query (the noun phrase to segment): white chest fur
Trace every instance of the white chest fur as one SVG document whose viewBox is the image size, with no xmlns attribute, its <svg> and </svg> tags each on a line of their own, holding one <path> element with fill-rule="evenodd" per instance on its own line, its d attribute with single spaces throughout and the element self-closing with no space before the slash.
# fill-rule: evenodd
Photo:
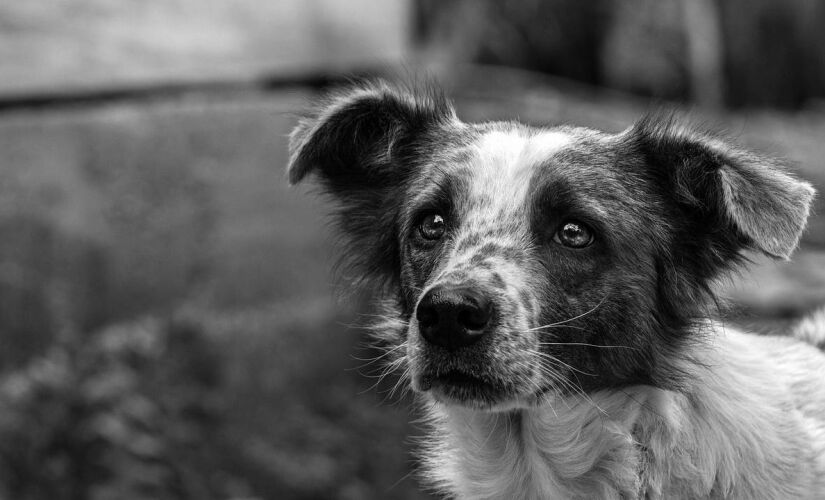
<svg viewBox="0 0 825 500">
<path fill-rule="evenodd" d="M 820 351 L 789 339 L 757 337 L 728 330 L 701 351 L 703 364 L 688 367 L 692 376 L 685 391 L 675 392 L 646 387 L 602 391 L 586 397 L 567 397 L 536 408 L 497 413 L 480 412 L 458 407 L 438 406 L 431 409 L 438 436 L 435 446 L 426 451 L 427 477 L 440 488 L 458 498 L 591 499 L 679 499 L 722 498 L 750 499 L 825 498 L 825 365 Z"/>
</svg>

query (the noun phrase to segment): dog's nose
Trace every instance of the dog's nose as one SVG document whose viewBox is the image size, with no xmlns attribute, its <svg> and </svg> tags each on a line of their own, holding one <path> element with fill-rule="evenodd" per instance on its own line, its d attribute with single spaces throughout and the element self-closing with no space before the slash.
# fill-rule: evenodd
<svg viewBox="0 0 825 500">
<path fill-rule="evenodd" d="M 427 342 L 453 350 L 473 344 L 481 338 L 485 333 L 493 311 L 492 303 L 481 294 L 471 289 L 462 287 L 436 286 L 428 291 L 419 303 L 416 312 L 416 316 L 421 334 Z"/>
</svg>

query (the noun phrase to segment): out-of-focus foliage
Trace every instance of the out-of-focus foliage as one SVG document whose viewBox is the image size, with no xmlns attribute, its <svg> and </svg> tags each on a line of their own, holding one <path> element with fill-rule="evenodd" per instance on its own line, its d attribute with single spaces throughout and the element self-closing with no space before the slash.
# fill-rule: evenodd
<svg viewBox="0 0 825 500">
<path fill-rule="evenodd" d="M 214 339 L 224 365 L 225 380 L 220 394 L 225 407 L 223 431 L 219 435 L 224 445 L 221 451 L 226 468 L 244 479 L 247 492 L 269 499 L 333 499 L 350 500 L 375 498 L 412 499 L 427 498 L 419 489 L 414 478 L 415 465 L 409 453 L 409 436 L 417 432 L 407 423 L 414 417 L 408 401 L 388 394 L 397 379 L 391 378 L 376 387 L 376 376 L 384 367 L 378 362 L 367 364 L 378 353 L 356 347 L 364 340 L 363 332 L 346 326 L 364 321 L 331 311 L 327 301 L 311 302 L 304 301 L 229 313 L 195 313 Z"/>
<path fill-rule="evenodd" d="M 202 462 L 212 460 L 208 452 L 209 439 L 217 425 L 216 389 L 220 379 L 219 364 L 198 331 L 185 325 L 164 325 L 157 321 L 146 320 L 105 330 L 85 342 L 53 347 L 46 355 L 34 359 L 19 371 L 9 373 L 0 380 L 0 490 L 3 499 L 140 499 L 217 498 L 228 492 L 215 490 L 217 485 Z"/>
<path fill-rule="evenodd" d="M 285 308 L 253 310 L 232 314 L 188 313 L 192 320 L 163 321 L 147 319 L 109 327 L 89 337 L 67 340 L 0 378 L 0 500 L 61 500 L 278 498 L 299 499 L 425 498 L 410 478 L 411 465 L 404 456 L 404 437 L 409 435 L 408 412 L 396 406 L 382 406 L 369 380 L 353 368 L 361 364 L 349 356 L 360 334 L 342 327 L 342 318 L 330 314 L 329 306 L 305 304 L 300 314 Z"/>
</svg>

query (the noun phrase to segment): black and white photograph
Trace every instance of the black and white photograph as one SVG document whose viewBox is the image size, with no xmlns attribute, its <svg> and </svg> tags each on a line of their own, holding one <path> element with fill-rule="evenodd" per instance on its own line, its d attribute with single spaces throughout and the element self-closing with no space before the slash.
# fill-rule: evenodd
<svg viewBox="0 0 825 500">
<path fill-rule="evenodd" d="M 802 0 L 0 0 L 0 500 L 824 500 L 825 485 L 825 1 Z"/>
</svg>

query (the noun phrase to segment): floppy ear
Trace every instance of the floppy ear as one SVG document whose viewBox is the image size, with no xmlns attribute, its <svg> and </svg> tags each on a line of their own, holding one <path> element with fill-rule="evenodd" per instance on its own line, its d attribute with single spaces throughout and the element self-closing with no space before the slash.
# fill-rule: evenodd
<svg viewBox="0 0 825 500">
<path fill-rule="evenodd" d="M 754 249 L 776 258 L 788 258 L 797 245 L 806 222 L 815 192 L 811 185 L 786 173 L 776 161 L 740 150 L 719 139 L 678 126 L 672 120 L 658 121 L 654 118 L 646 118 L 635 125 L 629 134 L 639 143 L 647 158 L 648 164 L 656 170 L 680 205 L 707 224 L 710 238 L 717 238 L 716 247 L 717 253 L 726 250 L 736 252 L 742 248 L 721 248 L 721 246 L 736 246 Z"/>
<path fill-rule="evenodd" d="M 314 171 L 327 186 L 335 190 L 349 187 L 358 188 L 360 183 L 384 181 L 398 173 L 392 168 L 402 166 L 393 161 L 397 148 L 418 134 L 455 118 L 454 110 L 440 92 L 433 87 L 416 90 L 401 90 L 380 81 L 353 87 L 328 96 L 310 117 L 302 119 L 290 135 L 288 172 L 289 184 L 295 184 Z"/>
<path fill-rule="evenodd" d="M 350 256 L 349 263 L 358 268 L 360 276 L 349 276 L 357 281 L 375 276 L 390 277 L 398 259 L 397 239 L 394 229 L 406 183 L 417 168 L 418 151 L 427 143 L 428 134 L 435 134 L 440 127 L 456 119 L 453 108 L 437 89 L 400 90 L 381 81 L 352 87 L 331 95 L 308 117 L 300 121 L 290 136 L 290 155 L 287 169 L 289 182 L 294 185 L 310 174 L 315 174 L 324 188 L 338 203 L 338 224 L 348 241 L 345 251 Z"/>
</svg>

